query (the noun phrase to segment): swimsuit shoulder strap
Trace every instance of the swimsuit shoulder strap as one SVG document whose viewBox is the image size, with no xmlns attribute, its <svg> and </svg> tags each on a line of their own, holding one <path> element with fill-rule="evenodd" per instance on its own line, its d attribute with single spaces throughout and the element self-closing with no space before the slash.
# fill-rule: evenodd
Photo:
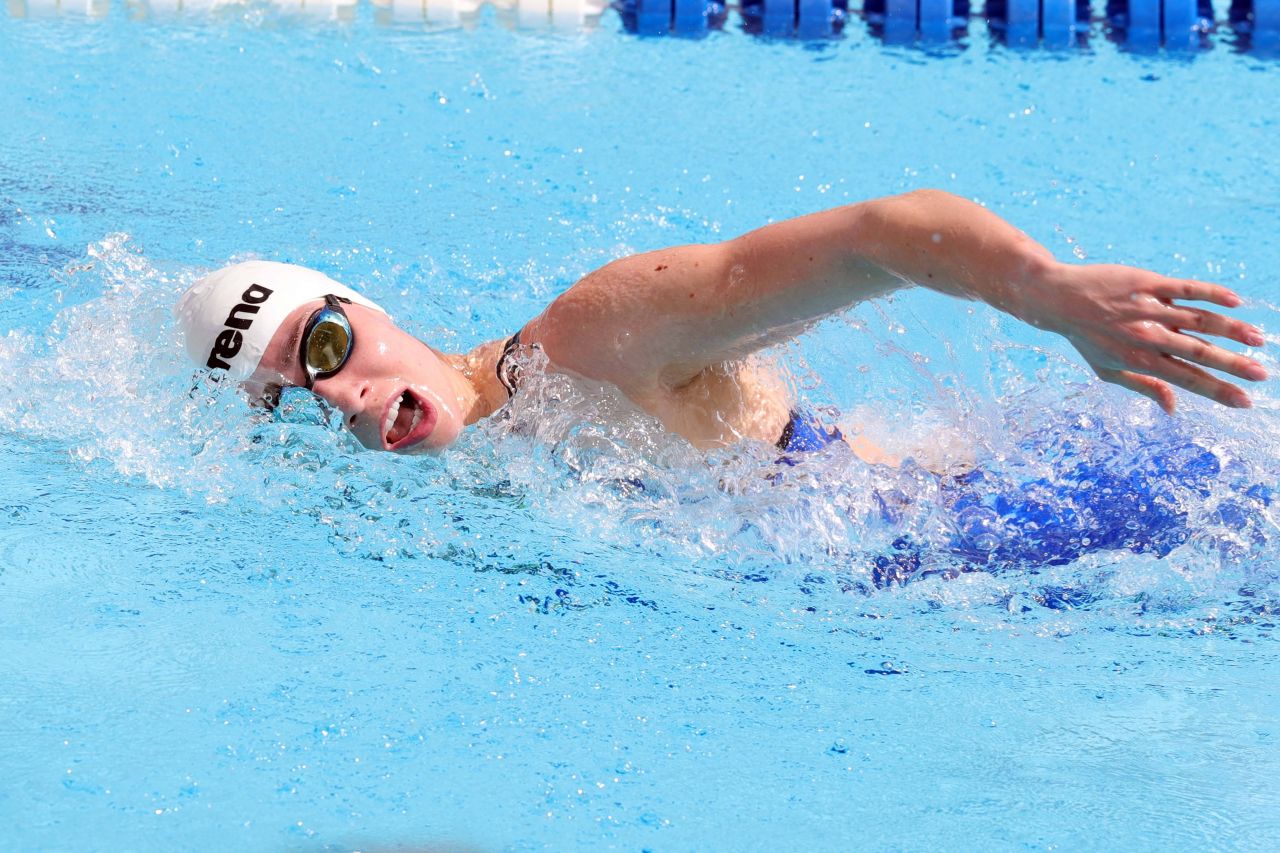
<svg viewBox="0 0 1280 853">
<path fill-rule="evenodd" d="M 507 392 L 509 397 L 514 396 L 517 390 L 520 379 L 520 365 L 510 360 L 511 356 L 520 345 L 521 329 L 511 336 L 505 343 L 495 368 L 497 377 Z"/>
<path fill-rule="evenodd" d="M 837 427 L 824 427 L 814 415 L 801 409 L 791 410 L 789 419 L 776 445 L 785 452 L 815 451 L 835 442 L 843 441 L 843 435 Z"/>
</svg>

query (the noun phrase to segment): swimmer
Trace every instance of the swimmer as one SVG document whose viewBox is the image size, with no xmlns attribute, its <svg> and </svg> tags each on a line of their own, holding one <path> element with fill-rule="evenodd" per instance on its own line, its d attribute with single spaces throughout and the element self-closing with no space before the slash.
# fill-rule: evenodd
<svg viewBox="0 0 1280 853">
<path fill-rule="evenodd" d="M 257 400 L 270 402 L 283 386 L 304 387 L 343 413 L 345 426 L 368 448 L 404 453 L 437 453 L 452 444 L 465 427 L 497 412 L 519 389 L 518 353 L 540 348 L 552 370 L 618 389 L 637 406 L 699 448 L 712 449 L 746 439 L 765 440 L 787 450 L 805 450 L 845 437 L 799 413 L 781 375 L 750 355 L 802 333 L 822 319 L 864 301 L 914 285 L 986 303 L 1039 329 L 1063 335 L 1100 378 L 1153 399 L 1169 415 L 1175 410 L 1175 386 L 1229 407 L 1250 408 L 1249 395 L 1211 370 L 1253 382 L 1267 378 L 1262 364 L 1210 341 L 1223 338 L 1256 348 L 1264 343 L 1260 329 L 1187 302 L 1237 308 L 1242 300 L 1226 287 L 1117 265 L 1066 265 L 1026 235 L 979 205 L 942 191 L 922 190 L 781 221 L 718 244 L 675 247 L 621 258 L 583 277 L 513 335 L 487 342 L 464 354 L 444 354 L 402 331 L 378 305 L 318 272 L 275 262 L 253 261 L 226 267 L 198 281 L 181 299 L 176 312 L 189 355 L 202 367 L 225 370 Z M 874 461 L 878 450 L 854 442 L 856 451 Z"/>
</svg>

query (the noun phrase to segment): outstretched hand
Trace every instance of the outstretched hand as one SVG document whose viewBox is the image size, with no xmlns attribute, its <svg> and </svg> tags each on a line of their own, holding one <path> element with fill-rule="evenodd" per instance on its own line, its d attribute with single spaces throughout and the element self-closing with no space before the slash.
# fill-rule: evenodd
<svg viewBox="0 0 1280 853">
<path fill-rule="evenodd" d="M 1100 378 L 1154 399 L 1168 415 L 1175 411 L 1174 385 L 1233 408 L 1248 408 L 1253 404 L 1243 389 L 1212 374 L 1211 369 L 1255 382 L 1268 378 L 1265 368 L 1258 362 L 1217 345 L 1206 338 L 1226 338 L 1255 348 L 1264 345 L 1261 331 L 1247 323 L 1177 301 L 1207 302 L 1228 308 L 1238 307 L 1243 300 L 1228 288 L 1199 281 L 1169 278 L 1146 270 L 1116 265 L 1071 265 L 1054 263 L 1037 279 L 1020 314 L 1032 324 L 1064 334 Z"/>
</svg>

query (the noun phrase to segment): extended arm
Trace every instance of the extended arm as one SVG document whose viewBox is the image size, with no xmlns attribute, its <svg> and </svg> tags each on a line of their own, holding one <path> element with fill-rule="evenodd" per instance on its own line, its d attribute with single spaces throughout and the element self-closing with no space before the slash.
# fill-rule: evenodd
<svg viewBox="0 0 1280 853">
<path fill-rule="evenodd" d="M 542 342 L 553 362 L 565 369 L 613 382 L 632 394 L 682 386 L 708 367 L 790 338 L 824 316 L 913 283 L 962 298 L 979 299 L 1028 323 L 1066 336 L 1102 378 L 1154 398 L 1168 412 L 1174 407 L 1171 383 L 1229 405 L 1248 406 L 1244 392 L 1204 371 L 1205 366 L 1248 379 L 1265 378 L 1261 365 L 1184 332 L 1191 330 L 1256 346 L 1263 342 L 1257 329 L 1215 313 L 1173 303 L 1174 299 L 1207 301 L 1234 308 L 1241 300 L 1226 288 L 1115 265 L 1064 265 L 1028 236 L 979 206 L 942 191 L 920 191 L 840 208 L 773 224 L 721 244 L 677 247 L 621 259 L 583 278 L 529 326 L 532 337 Z"/>
</svg>

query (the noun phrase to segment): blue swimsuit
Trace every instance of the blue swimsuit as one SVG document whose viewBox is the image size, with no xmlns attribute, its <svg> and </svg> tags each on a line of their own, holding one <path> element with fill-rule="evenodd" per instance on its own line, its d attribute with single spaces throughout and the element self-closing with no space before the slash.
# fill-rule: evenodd
<svg viewBox="0 0 1280 853">
<path fill-rule="evenodd" d="M 1279 497 L 1269 485 L 1248 482 L 1241 472 L 1224 470 L 1219 458 L 1205 446 L 1177 433 L 1144 441 L 1114 461 L 1105 457 L 1119 449 L 1112 436 L 1086 435 L 1079 425 L 1067 424 L 1022 438 L 1017 448 L 1020 459 L 1054 460 L 1052 478 L 1020 479 L 1014 474 L 973 469 L 958 475 L 936 475 L 941 508 L 952 533 L 942 543 L 923 544 L 906 535 L 897 538 L 889 551 L 873 557 L 873 579 L 878 587 L 927 575 L 928 553 L 948 557 L 949 571 L 1063 565 L 1096 551 L 1123 550 L 1162 557 L 1189 539 L 1192 529 L 1187 505 L 1204 505 L 1213 495 L 1213 509 L 1200 521 L 1231 531 L 1235 549 L 1245 543 L 1260 544 L 1266 540 L 1263 510 Z M 777 446 L 785 453 L 777 462 L 794 467 L 799 461 L 794 454 L 818 450 L 844 439 L 839 429 L 823 427 L 811 414 L 794 410 Z M 875 494 L 882 522 L 901 525 L 906 505 L 901 497 Z"/>
<path fill-rule="evenodd" d="M 825 428 L 812 416 L 800 410 L 793 410 L 780 438 L 776 444 L 785 453 L 805 452 L 819 450 L 833 443 L 843 441 L 843 436 L 838 428 Z M 779 461 L 794 465 L 794 461 L 785 456 Z"/>
</svg>

